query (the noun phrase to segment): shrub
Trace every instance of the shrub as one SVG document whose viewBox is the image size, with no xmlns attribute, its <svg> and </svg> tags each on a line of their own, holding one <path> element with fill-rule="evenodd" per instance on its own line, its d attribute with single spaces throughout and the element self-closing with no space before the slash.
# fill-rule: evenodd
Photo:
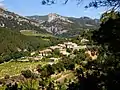
<svg viewBox="0 0 120 90">
<path fill-rule="evenodd" d="M 5 79 L 9 79 L 11 77 L 9 75 L 5 75 L 4 78 Z"/>
<path fill-rule="evenodd" d="M 32 72 L 29 70 L 23 70 L 25 71 L 21 71 L 21 73 L 25 78 L 29 78 L 32 77 Z"/>
<path fill-rule="evenodd" d="M 72 49 L 68 48 L 65 50 L 70 53 L 72 52 Z"/>
<path fill-rule="evenodd" d="M 1 56 L 0 59 L 0 64 L 4 62 L 3 58 Z"/>
</svg>

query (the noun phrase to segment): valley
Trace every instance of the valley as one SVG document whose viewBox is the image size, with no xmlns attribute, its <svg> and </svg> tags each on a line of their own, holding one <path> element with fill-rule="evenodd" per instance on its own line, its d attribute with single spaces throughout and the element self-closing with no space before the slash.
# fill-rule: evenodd
<svg viewBox="0 0 120 90">
<path fill-rule="evenodd" d="M 120 28 L 120 0 L 0 0 L 0 90 L 120 90 Z"/>
<path fill-rule="evenodd" d="M 119 82 L 120 56 L 119 50 L 120 46 L 119 45 L 120 41 L 119 30 L 120 13 L 115 11 L 106 12 L 102 15 L 100 19 L 92 18 L 86 16 L 90 16 L 94 13 L 91 10 L 91 15 L 84 16 L 83 13 L 89 13 L 82 10 L 81 15 L 81 17 L 72 17 L 67 14 L 61 14 L 56 13 L 52 12 L 48 12 L 42 15 L 43 11 L 35 14 L 38 10 L 33 8 L 32 6 L 34 3 L 31 4 L 31 9 L 26 11 L 27 8 L 24 8 L 25 12 L 20 15 L 14 12 L 10 11 L 12 9 L 7 9 L 0 7 L 0 90 L 117 90 L 115 86 L 119 86 Z M 43 0 L 41 4 L 46 4 L 50 0 Z M 34 14 L 24 14 L 28 11 L 30 12 L 35 11 Z M 97 3 L 91 2 L 89 6 L 95 5 Z M 54 4 L 54 0 L 50 2 Z M 65 12 L 71 11 L 67 9 Z M 75 10 L 71 12 L 73 13 L 76 12 Z M 114 87 L 111 88 L 112 84 Z M 40 11 L 42 8 L 39 8 Z M 63 16 L 67 15 L 69 16 Z"/>
<path fill-rule="evenodd" d="M 88 48 L 92 48 L 92 46 L 86 44 L 90 41 L 89 40 L 82 38 L 84 39 L 78 38 L 81 39 L 79 43 L 81 43 L 82 44 L 78 45 L 70 40 L 65 41 L 61 43 L 56 44 L 56 45 L 45 48 L 41 50 L 37 50 L 30 53 L 30 56 L 26 56 L 19 58 L 15 60 L 12 60 L 8 62 L 6 62 L 0 65 L 0 78 L 1 83 L 5 83 L 9 82 L 7 81 L 8 79 L 12 81 L 11 82 L 15 81 L 19 83 L 19 85 L 21 81 L 19 77 L 24 78 L 20 75 L 22 75 L 27 78 L 33 77 L 30 75 L 32 74 L 38 77 L 35 78 L 42 77 L 43 77 L 51 81 L 58 82 L 59 82 L 61 86 L 64 83 L 68 84 L 68 81 L 71 80 L 76 80 L 75 71 L 76 69 L 80 67 L 78 63 L 78 60 L 76 61 L 73 60 L 80 55 L 80 54 L 86 57 L 87 53 L 88 54 L 87 58 L 91 58 L 91 60 L 96 60 L 97 58 L 97 54 L 91 55 L 92 51 L 88 52 L 84 52 L 84 50 Z M 27 74 L 27 69 L 29 71 L 28 74 L 31 76 L 26 76 Z M 9 78 L 7 79 L 4 78 L 7 76 L 9 76 Z M 50 68 L 50 71 L 45 71 L 48 70 L 49 70 Z M 46 81 L 44 82 L 49 83 L 51 82 L 46 82 Z M 44 79 L 43 81 L 40 83 L 43 83 Z M 72 63 L 75 62 L 77 63 Z M 60 66 L 58 65 L 61 64 Z M 66 61 L 67 59 L 67 63 Z M 85 62 L 87 62 L 86 60 Z M 1 88 L 3 88 L 2 86 Z"/>
<path fill-rule="evenodd" d="M 55 84 L 56 90 L 58 90 L 64 88 L 68 88 L 68 84 L 72 82 L 78 82 L 78 80 L 76 76 L 77 70 L 77 68 L 83 68 L 85 73 L 86 73 L 86 71 L 84 65 L 86 65 L 89 61 L 93 61 L 97 59 L 99 53 L 95 50 L 92 51 L 93 48 L 97 48 L 97 46 L 92 44 L 91 43 L 91 32 L 95 30 L 99 25 L 99 20 L 97 20 L 86 17 L 77 18 L 71 17 L 62 16 L 55 13 L 51 13 L 47 15 L 43 16 L 28 16 L 24 17 L 9 11 L 2 9 L 0 9 L 0 26 L 1 24 L 0 31 L 0 36 L 3 38 L 0 38 L 0 71 L 0 90 L 5 89 L 6 85 L 13 84 L 11 87 L 16 83 L 20 86 L 29 85 L 30 84 L 25 82 L 29 82 L 32 84 L 33 79 L 36 83 L 36 84 L 34 88 L 38 89 L 39 88 L 52 88 L 51 87 L 47 87 L 52 84 Z M 23 89 L 24 89 L 28 87 L 23 87 Z M 91 59 L 89 60 L 86 59 Z M 16 87 L 19 88 L 21 87 Z"/>
</svg>

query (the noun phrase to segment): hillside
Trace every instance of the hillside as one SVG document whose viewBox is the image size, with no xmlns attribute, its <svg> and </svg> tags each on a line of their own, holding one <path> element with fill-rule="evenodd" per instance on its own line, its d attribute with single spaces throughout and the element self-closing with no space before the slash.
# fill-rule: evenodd
<svg viewBox="0 0 120 90">
<path fill-rule="evenodd" d="M 15 56 L 16 51 L 17 53 L 21 53 L 21 54 L 25 52 L 29 52 L 28 53 L 32 51 L 44 48 L 51 45 L 52 44 L 54 44 L 54 42 L 52 43 L 51 41 L 47 41 L 41 38 L 42 37 L 37 37 L 25 36 L 18 32 L 17 31 L 8 29 L 0 28 L 0 38 L 1 36 L 0 41 L 0 54 L 2 57 L 3 58 L 7 56 L 7 57 L 10 56 L 7 60 L 5 61 L 7 61 L 12 58 L 11 55 Z M 1 59 L 1 58 L 0 56 L 0 61 Z M 2 60 L 6 60 L 4 59 L 2 59 Z"/>
<path fill-rule="evenodd" d="M 43 44 L 45 43 L 43 42 L 46 42 L 41 39 L 39 39 L 35 37 L 31 37 L 25 36 L 21 34 L 18 32 L 13 31 L 9 29 L 0 28 L 0 38 L 1 36 L 0 41 L 0 46 L 1 50 L 0 48 L 0 54 L 2 54 L 4 52 L 8 52 L 9 53 L 15 51 L 17 51 L 18 47 L 20 50 L 24 50 L 25 49 L 29 51 L 37 49 L 37 48 Z"/>
<path fill-rule="evenodd" d="M 42 29 L 41 30 L 40 23 L 34 20 L 31 20 L 26 17 L 24 17 L 14 13 L 15 12 L 11 12 L 0 8 L 0 27 L 8 28 L 19 31 L 22 30 L 35 30 L 39 32 L 40 33 L 47 33 L 46 30 Z"/>
</svg>

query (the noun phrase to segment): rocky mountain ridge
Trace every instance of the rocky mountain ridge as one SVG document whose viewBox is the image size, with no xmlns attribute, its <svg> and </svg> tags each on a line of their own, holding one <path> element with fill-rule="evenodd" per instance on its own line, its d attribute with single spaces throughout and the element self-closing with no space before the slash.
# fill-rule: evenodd
<svg viewBox="0 0 120 90">
<path fill-rule="evenodd" d="M 73 33 L 73 31 L 76 35 L 76 29 L 78 33 L 79 32 L 81 31 L 79 30 L 88 29 L 96 29 L 99 25 L 99 19 L 92 19 L 88 17 L 82 17 L 78 18 L 70 17 L 62 16 L 55 13 L 50 13 L 50 14 L 43 16 L 39 16 L 37 15 L 33 16 L 29 16 L 27 17 L 33 20 L 39 21 L 42 27 L 43 28 L 50 33 L 51 33 L 55 35 L 65 34 L 66 32 L 66 35 L 69 31 L 69 33 Z"/>
<path fill-rule="evenodd" d="M 42 30 L 40 26 L 40 23 L 35 20 L 32 20 L 26 17 L 24 17 L 14 13 L 15 12 L 11 12 L 7 10 L 5 10 L 1 8 L 0 9 L 0 27 L 9 28 L 11 29 L 20 31 L 21 30 L 35 30 L 39 32 L 44 32 L 42 33 L 46 32 L 46 30 Z"/>
</svg>

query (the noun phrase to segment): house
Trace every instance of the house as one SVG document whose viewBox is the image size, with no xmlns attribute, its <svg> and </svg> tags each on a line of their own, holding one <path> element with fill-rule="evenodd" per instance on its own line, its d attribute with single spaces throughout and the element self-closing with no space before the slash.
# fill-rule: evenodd
<svg viewBox="0 0 120 90">
<path fill-rule="evenodd" d="M 86 49 L 88 47 L 86 45 L 82 45 L 80 46 L 75 47 L 74 46 L 73 51 L 75 50 L 79 50 L 78 51 L 82 49 Z"/>
<path fill-rule="evenodd" d="M 63 44 L 67 47 L 65 48 L 72 48 L 77 47 L 77 44 L 75 43 L 70 42 L 66 42 Z"/>
<path fill-rule="evenodd" d="M 31 56 L 35 55 L 36 52 L 32 52 L 31 55 Z"/>
<path fill-rule="evenodd" d="M 62 55 L 66 55 L 67 56 L 71 54 L 67 52 L 66 53 L 66 49 L 61 49 L 60 52 Z"/>
<path fill-rule="evenodd" d="M 57 49 L 61 49 L 61 47 L 57 45 L 58 46 L 52 46 L 48 49 L 54 50 Z"/>
<path fill-rule="evenodd" d="M 48 64 L 53 65 L 55 63 L 53 62 L 48 62 Z"/>
<path fill-rule="evenodd" d="M 56 62 L 61 58 L 55 58 L 53 57 L 48 59 L 50 59 L 50 61 L 55 62 Z"/>
<path fill-rule="evenodd" d="M 60 50 L 60 54 L 68 56 L 70 53 L 67 52 L 66 49 L 58 49 Z"/>
<path fill-rule="evenodd" d="M 39 51 L 39 55 L 42 56 L 47 56 L 53 51 L 50 49 L 44 49 L 46 50 Z"/>
<path fill-rule="evenodd" d="M 66 47 L 66 45 L 64 44 L 59 44 L 57 45 L 63 49 L 67 48 Z"/>
<path fill-rule="evenodd" d="M 98 54 L 97 51 L 93 51 L 89 50 L 85 52 L 86 55 L 93 60 L 97 59 Z"/>
<path fill-rule="evenodd" d="M 88 39 L 84 39 L 84 37 L 81 41 L 81 43 L 86 43 L 90 41 Z"/>
</svg>

